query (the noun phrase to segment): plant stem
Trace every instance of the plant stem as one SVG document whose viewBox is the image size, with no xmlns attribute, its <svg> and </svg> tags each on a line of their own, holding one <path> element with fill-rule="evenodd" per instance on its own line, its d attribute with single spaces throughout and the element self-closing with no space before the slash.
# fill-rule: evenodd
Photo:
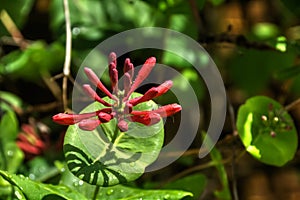
<svg viewBox="0 0 300 200">
<path fill-rule="evenodd" d="M 285 110 L 288 111 L 289 111 L 293 108 L 299 104 L 300 104 L 300 98 L 298 98 L 298 99 L 292 102 L 286 106 L 285 105 Z"/>
<path fill-rule="evenodd" d="M 0 154 L 3 160 L 3 167 L 2 165 L 3 169 L 3 170 L 7 170 L 7 162 L 5 154 L 3 142 L 2 141 L 0 137 Z"/>
<path fill-rule="evenodd" d="M 96 185 L 96 187 L 94 191 L 94 194 L 92 199 L 95 200 L 97 199 L 97 196 L 100 190 L 100 186 Z"/>
<path fill-rule="evenodd" d="M 66 44 L 65 48 L 66 48 L 65 58 L 63 72 L 63 81 L 62 90 L 63 88 L 62 95 L 63 105 L 65 110 L 67 110 L 67 82 L 68 78 L 70 75 L 71 54 L 72 42 L 71 27 L 70 18 L 70 14 L 69 9 L 68 0 L 64 0 L 64 9 L 66 28 Z"/>
</svg>

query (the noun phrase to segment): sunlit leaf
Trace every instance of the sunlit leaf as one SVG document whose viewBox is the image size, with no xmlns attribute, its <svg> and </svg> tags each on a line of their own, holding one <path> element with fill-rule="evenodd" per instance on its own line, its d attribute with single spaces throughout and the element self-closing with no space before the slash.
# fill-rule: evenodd
<svg viewBox="0 0 300 200">
<path fill-rule="evenodd" d="M 84 196 L 77 192 L 68 188 L 68 187 L 60 185 L 51 185 L 33 181 L 21 175 L 10 174 L 10 173 L 0 170 L 0 176 L 1 176 L 12 185 L 15 186 L 22 192 L 26 199 L 78 199 L 82 199 L 82 200 L 86 199 Z"/>
<path fill-rule="evenodd" d="M 239 135 L 247 151 L 255 158 L 264 163 L 277 166 L 281 166 L 285 164 L 293 158 L 297 149 L 298 143 L 296 128 L 291 117 L 279 103 L 267 97 L 261 96 L 257 96 L 247 100 L 246 103 L 239 108 L 237 119 L 237 127 Z"/>
</svg>

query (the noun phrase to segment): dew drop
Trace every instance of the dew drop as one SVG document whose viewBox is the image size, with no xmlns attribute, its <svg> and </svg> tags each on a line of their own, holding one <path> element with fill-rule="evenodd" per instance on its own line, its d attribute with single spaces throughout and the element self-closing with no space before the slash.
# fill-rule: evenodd
<svg viewBox="0 0 300 200">
<path fill-rule="evenodd" d="M 129 165 L 132 167 L 136 166 L 135 165 L 135 162 L 131 162 Z"/>
<path fill-rule="evenodd" d="M 76 181 L 72 184 L 76 187 L 80 186 L 79 185 L 79 182 L 77 181 Z"/>
<path fill-rule="evenodd" d="M 29 173 L 29 177 L 31 180 L 35 180 L 36 178 L 36 176 L 35 175 L 31 173 L 30 175 Z"/>
<path fill-rule="evenodd" d="M 18 176 L 22 179 L 25 179 L 25 176 L 21 174 Z"/>
<path fill-rule="evenodd" d="M 14 193 L 17 198 L 18 199 L 22 199 L 22 196 L 19 191 L 15 191 Z"/>
<path fill-rule="evenodd" d="M 7 152 L 7 156 L 12 157 L 14 154 L 14 152 L 10 150 L 8 151 Z"/>
<path fill-rule="evenodd" d="M 84 181 L 81 180 L 80 179 L 78 183 L 80 187 L 81 186 L 84 184 Z"/>
<path fill-rule="evenodd" d="M 113 189 L 108 189 L 106 193 L 108 195 L 112 195 L 114 191 Z"/>
<path fill-rule="evenodd" d="M 78 27 L 74 27 L 72 30 L 73 35 L 79 35 L 81 32 L 80 28 Z"/>
</svg>

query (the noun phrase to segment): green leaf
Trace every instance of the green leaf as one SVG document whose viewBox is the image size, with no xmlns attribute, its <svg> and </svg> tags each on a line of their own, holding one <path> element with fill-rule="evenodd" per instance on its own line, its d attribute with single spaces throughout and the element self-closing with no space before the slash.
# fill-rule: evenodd
<svg viewBox="0 0 300 200">
<path fill-rule="evenodd" d="M 5 110 L 1 111 L 4 112 L 4 115 L 0 116 L 0 139 L 4 142 L 8 141 L 12 141 L 16 139 L 18 131 L 18 122 L 16 116 L 14 112 L 10 110 Z M 0 106 L 0 110 L 2 108 L 1 104 Z"/>
<path fill-rule="evenodd" d="M 93 131 L 86 131 L 79 129 L 77 125 L 69 126 L 65 137 L 64 146 L 64 151 L 69 169 L 74 174 L 81 179 L 93 185 L 109 186 L 134 180 L 142 175 L 146 167 L 156 160 L 162 147 L 164 136 L 164 132 L 162 120 L 158 123 L 148 127 L 138 123 L 129 123 L 129 130 L 126 132 L 120 132 L 116 123 L 116 119 L 113 119 L 109 122 L 103 124 Z M 151 110 L 157 108 L 157 106 L 152 100 L 138 105 L 133 108 L 135 110 Z M 95 102 L 83 109 L 81 113 L 92 112 L 104 108 L 104 106 L 97 102 Z M 140 96 L 140 94 L 134 93 L 132 97 Z M 107 97 L 103 99 L 109 100 Z"/>
<path fill-rule="evenodd" d="M 143 199 L 147 200 L 158 199 L 181 199 L 185 197 L 192 196 L 194 195 L 190 192 L 186 192 L 181 190 L 145 190 L 136 188 L 132 188 L 120 185 L 115 186 L 106 188 L 102 188 L 99 190 L 101 190 L 97 197 L 97 199 L 102 200 L 100 199 L 113 200 L 117 199 L 120 200 L 136 200 Z"/>
<path fill-rule="evenodd" d="M 201 173 L 197 173 L 197 174 L 190 175 L 180 179 L 167 184 L 162 188 L 165 189 L 175 189 L 187 191 L 193 193 L 193 197 L 187 198 L 185 199 L 199 199 L 205 188 L 207 183 L 206 177 L 202 174 Z"/>
<path fill-rule="evenodd" d="M 8 105 L 4 103 L 0 103 L 0 109 L 2 116 L 0 114 L 0 169 L 2 169 L 6 170 L 10 172 L 16 172 L 21 163 L 22 162 L 24 157 L 23 153 L 18 147 L 15 142 L 18 132 L 18 122 L 15 114 Z"/>
<path fill-rule="evenodd" d="M 0 74 L 9 75 L 14 78 L 21 78 L 26 80 L 33 81 L 40 80 L 41 75 L 44 73 L 48 73 L 59 69 L 63 66 L 64 56 L 64 50 L 63 46 L 58 43 L 53 43 L 48 46 L 43 41 L 37 41 L 30 45 L 26 50 L 22 52 L 18 51 L 14 51 L 11 53 L 3 57 L 0 61 Z"/>
<path fill-rule="evenodd" d="M 239 108 L 237 119 L 237 129 L 240 137 L 247 151 L 255 158 L 264 163 L 277 166 L 281 166 L 285 164 L 293 158 L 297 149 L 298 144 L 297 133 L 295 126 L 291 117 L 284 109 L 281 104 L 270 98 L 263 96 L 256 96 L 247 100 L 246 103 Z"/>
<path fill-rule="evenodd" d="M 19 97 L 14 94 L 8 92 L 2 91 L 0 91 L 0 99 L 5 101 L 5 103 L 11 105 L 9 106 L 20 107 L 22 106 L 22 101 Z M 0 105 L 3 106 L 3 104 Z"/>
<path fill-rule="evenodd" d="M 68 188 L 68 187 L 60 185 L 56 185 L 46 184 L 41 183 L 30 180 L 28 177 L 26 179 L 24 176 L 20 175 L 11 174 L 7 172 L 0 170 L 0 176 L 1 176 L 12 185 L 17 187 L 23 194 L 26 198 L 27 199 L 82 199 L 86 199 L 84 196 L 77 192 Z"/>
<path fill-rule="evenodd" d="M 164 189 L 160 190 L 156 190 L 150 189 L 148 190 L 136 188 L 132 188 L 127 186 L 119 185 L 108 187 L 99 187 L 99 191 L 96 195 L 96 199 L 103 200 L 101 199 L 110 200 L 116 200 L 114 199 L 123 200 L 127 200 L 150 199 L 148 200 L 157 199 L 181 199 L 185 197 L 190 197 L 194 195 L 189 192 L 183 191 L 182 189 L 176 190 Z M 67 169 L 62 173 L 61 183 L 72 189 L 77 191 L 84 195 L 87 199 L 92 199 L 93 197 L 97 186 L 88 184 L 79 179 L 75 176 Z M 200 176 L 194 177 L 196 178 L 191 178 L 196 181 L 196 179 L 200 181 L 203 180 Z M 195 184 L 199 186 L 199 181 Z"/>
</svg>

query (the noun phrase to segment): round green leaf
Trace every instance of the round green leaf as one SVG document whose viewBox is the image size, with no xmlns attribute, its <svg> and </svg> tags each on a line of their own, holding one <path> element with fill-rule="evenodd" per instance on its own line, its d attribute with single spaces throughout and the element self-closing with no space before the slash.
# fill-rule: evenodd
<svg viewBox="0 0 300 200">
<path fill-rule="evenodd" d="M 141 176 L 147 166 L 154 162 L 158 156 L 163 144 L 164 134 L 163 124 L 162 120 L 158 123 L 148 127 L 138 123 L 129 123 L 129 130 L 126 132 L 122 132 L 117 128 L 116 119 L 113 119 L 109 122 L 103 124 L 93 131 L 86 131 L 82 130 L 76 125 L 69 126 L 69 127 L 66 133 L 64 144 L 64 151 L 69 169 L 75 175 L 84 181 L 94 185 L 109 186 L 134 180 Z M 152 110 L 157 108 L 157 104 L 152 101 L 147 101 L 149 102 L 142 103 L 132 108 L 135 110 Z M 95 102 L 83 109 L 81 113 L 92 112 L 104 108 L 104 106 L 97 102 Z M 134 93 L 132 97 L 140 96 L 140 94 Z M 107 97 L 104 100 L 109 101 Z"/>
<path fill-rule="evenodd" d="M 237 129 L 240 137 L 247 151 L 255 158 L 264 163 L 277 166 L 282 166 L 294 157 L 298 143 L 296 128 L 291 117 L 281 105 L 281 104 L 267 97 L 261 96 L 257 96 L 247 100 L 245 104 L 241 106 L 238 112 L 237 123 Z"/>
</svg>

